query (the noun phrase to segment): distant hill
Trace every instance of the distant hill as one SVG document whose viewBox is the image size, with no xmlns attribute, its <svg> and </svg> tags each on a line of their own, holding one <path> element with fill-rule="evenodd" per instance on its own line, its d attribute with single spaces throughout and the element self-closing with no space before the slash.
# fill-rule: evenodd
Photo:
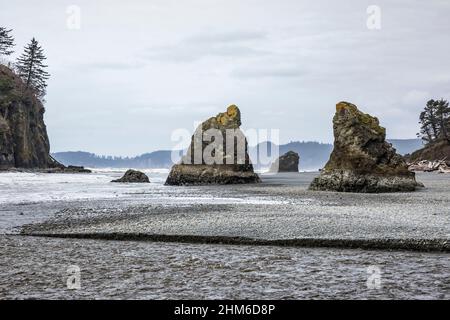
<svg viewBox="0 0 450 320">
<path fill-rule="evenodd" d="M 58 152 L 52 154 L 55 159 L 63 164 L 88 167 L 91 168 L 135 168 L 139 169 L 152 168 L 170 168 L 172 164 L 171 159 L 171 151 L 163 150 L 145 154 L 135 157 L 123 157 L 101 156 L 91 153 L 81 151 L 71 152 Z"/>
<path fill-rule="evenodd" d="M 136 157 L 123 157 L 101 156 L 91 153 L 79 151 L 75 152 L 58 152 L 52 154 L 55 159 L 65 165 L 71 165 L 82 166 L 90 168 L 134 168 L 138 169 L 155 168 L 170 168 L 173 164 L 171 160 L 171 150 L 162 150 L 144 154 Z M 280 145 L 279 156 L 289 151 L 294 151 L 300 154 L 300 170 L 316 170 L 323 167 L 328 160 L 333 147 L 331 144 L 315 142 L 303 142 L 298 141 Z M 413 152 L 423 147 L 421 139 L 394 139 L 389 140 L 401 155 Z M 259 165 L 256 156 L 265 143 L 268 150 L 275 150 L 276 145 L 269 142 L 261 143 L 257 146 L 248 148 L 250 155 L 257 169 L 270 166 L 270 164 Z M 269 151 L 268 156 L 272 155 Z"/>
</svg>

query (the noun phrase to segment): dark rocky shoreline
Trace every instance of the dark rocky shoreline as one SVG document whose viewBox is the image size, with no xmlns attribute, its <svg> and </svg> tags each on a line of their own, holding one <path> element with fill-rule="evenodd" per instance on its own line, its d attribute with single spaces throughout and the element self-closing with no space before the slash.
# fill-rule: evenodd
<svg viewBox="0 0 450 320">
<path fill-rule="evenodd" d="M 148 234 L 138 233 L 116 233 L 111 233 L 53 233 L 48 233 L 30 234 L 34 237 L 62 238 L 69 239 L 83 239 L 102 240 L 125 241 L 169 242 L 196 244 L 246 245 L 269 246 L 316 248 L 355 249 L 374 250 L 407 251 L 432 252 L 439 252 L 450 253 L 450 240 L 446 239 L 327 239 L 315 238 L 270 240 L 266 239 L 255 239 L 243 237 L 209 236 L 181 235 Z M 23 232 L 21 236 L 30 236 Z"/>
<path fill-rule="evenodd" d="M 9 172 L 30 173 L 72 173 L 70 174 L 77 173 L 92 173 L 92 171 L 83 167 L 75 166 L 59 166 L 61 167 L 45 168 L 16 168 L 0 169 L 0 173 L 3 172 Z"/>
</svg>

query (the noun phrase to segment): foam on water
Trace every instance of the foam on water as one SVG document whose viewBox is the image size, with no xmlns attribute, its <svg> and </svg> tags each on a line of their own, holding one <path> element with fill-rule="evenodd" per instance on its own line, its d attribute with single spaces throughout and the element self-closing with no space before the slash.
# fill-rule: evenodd
<svg viewBox="0 0 450 320">
<path fill-rule="evenodd" d="M 205 187 L 182 187 L 163 186 L 169 170 L 159 169 L 143 170 L 150 178 L 151 184 L 119 183 L 111 183 L 111 180 L 116 179 L 122 175 L 125 170 L 115 169 L 97 169 L 91 174 L 71 174 L 25 173 L 9 172 L 0 174 L 0 204 L 23 204 L 44 202 L 61 201 L 92 200 L 122 198 L 142 199 L 152 203 L 164 203 L 168 202 L 187 203 L 247 203 L 251 204 L 258 203 L 283 203 L 278 200 L 268 199 L 261 197 L 246 198 L 244 197 L 228 196 L 219 192 L 205 192 Z"/>
</svg>

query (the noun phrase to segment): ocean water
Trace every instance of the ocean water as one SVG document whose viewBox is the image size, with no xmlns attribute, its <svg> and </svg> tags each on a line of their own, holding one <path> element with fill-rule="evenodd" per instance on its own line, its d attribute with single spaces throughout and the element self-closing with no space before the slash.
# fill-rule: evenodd
<svg viewBox="0 0 450 320">
<path fill-rule="evenodd" d="M 125 170 L 98 170 L 91 174 L 0 173 L 0 299 L 96 299 L 100 298 L 113 299 L 450 299 L 450 254 L 395 251 L 353 250 L 259 246 L 244 246 L 93 240 L 57 239 L 21 236 L 16 234 L 24 224 L 43 221 L 66 208 L 81 207 L 102 207 L 148 204 L 179 206 L 193 204 L 262 203 L 283 204 L 284 197 L 239 193 L 230 188 L 171 187 L 163 186 L 168 170 L 147 170 L 151 184 L 117 184 L 109 182 L 122 175 Z M 297 184 L 304 189 L 315 175 L 311 172 L 297 175 L 295 180 L 284 177 L 264 176 L 265 183 Z M 67 282 L 71 265 L 80 269 L 81 289 L 68 289 Z M 436 181 L 438 186 L 446 186 L 445 177 L 439 176 Z"/>
<path fill-rule="evenodd" d="M 157 203 L 163 203 L 167 201 L 185 203 L 263 203 L 271 200 L 261 197 L 239 197 L 222 194 L 223 190 L 214 194 L 214 189 L 205 194 L 204 188 L 163 186 L 168 174 L 168 169 L 157 169 L 141 170 L 150 177 L 151 184 L 121 183 L 111 183 L 111 180 L 121 177 L 126 169 L 97 169 L 91 174 L 65 174 L 27 173 L 0 173 L 0 204 L 6 205 L 17 204 L 25 204 L 41 202 L 50 202 L 84 200 L 125 199 L 129 200 L 144 199 L 148 202 Z"/>
<path fill-rule="evenodd" d="M 232 191 L 232 189 L 212 188 L 206 193 L 204 188 L 163 186 L 169 171 L 165 169 L 157 169 L 141 170 L 149 176 L 151 183 L 147 184 L 125 183 L 112 183 L 111 180 L 120 178 L 127 169 L 95 169 L 92 174 L 59 174 L 12 172 L 6 172 L 0 173 L 0 233 L 11 233 L 18 232 L 20 226 L 29 223 L 40 222 L 51 217 L 61 209 L 80 206 L 85 207 L 92 207 L 99 206 L 103 207 L 128 205 L 151 204 L 165 206 L 215 203 L 213 204 L 256 203 L 283 203 L 283 199 L 272 197 L 243 195 Z"/>
</svg>

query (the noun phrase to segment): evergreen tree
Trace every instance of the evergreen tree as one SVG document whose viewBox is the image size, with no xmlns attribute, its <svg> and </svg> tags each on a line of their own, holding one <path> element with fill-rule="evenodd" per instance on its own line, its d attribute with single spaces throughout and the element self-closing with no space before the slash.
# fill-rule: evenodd
<svg viewBox="0 0 450 320">
<path fill-rule="evenodd" d="M 450 140 L 450 109 L 448 101 L 443 99 L 437 100 L 432 99 L 427 102 L 426 106 L 419 116 L 419 122 L 421 126 L 418 136 L 428 143 L 430 143 L 440 139 L 445 139 Z"/>
<path fill-rule="evenodd" d="M 34 37 L 31 41 L 31 43 L 26 46 L 24 52 L 17 60 L 16 67 L 19 75 L 23 80 L 25 84 L 25 88 L 34 90 L 38 97 L 43 97 L 45 94 L 47 85 L 46 81 L 50 75 L 44 69 L 48 67 L 42 63 L 46 58 L 41 47 Z"/>
<path fill-rule="evenodd" d="M 450 111 L 449 102 L 443 99 L 438 100 L 440 101 L 435 101 L 436 109 L 437 114 L 436 115 L 439 121 L 440 133 L 439 137 L 443 139 L 449 140 L 450 138 Z"/>
<path fill-rule="evenodd" d="M 14 52 L 11 50 L 14 45 L 14 40 L 10 33 L 13 30 L 8 30 L 4 27 L 0 27 L 0 55 L 9 55 Z"/>
</svg>

